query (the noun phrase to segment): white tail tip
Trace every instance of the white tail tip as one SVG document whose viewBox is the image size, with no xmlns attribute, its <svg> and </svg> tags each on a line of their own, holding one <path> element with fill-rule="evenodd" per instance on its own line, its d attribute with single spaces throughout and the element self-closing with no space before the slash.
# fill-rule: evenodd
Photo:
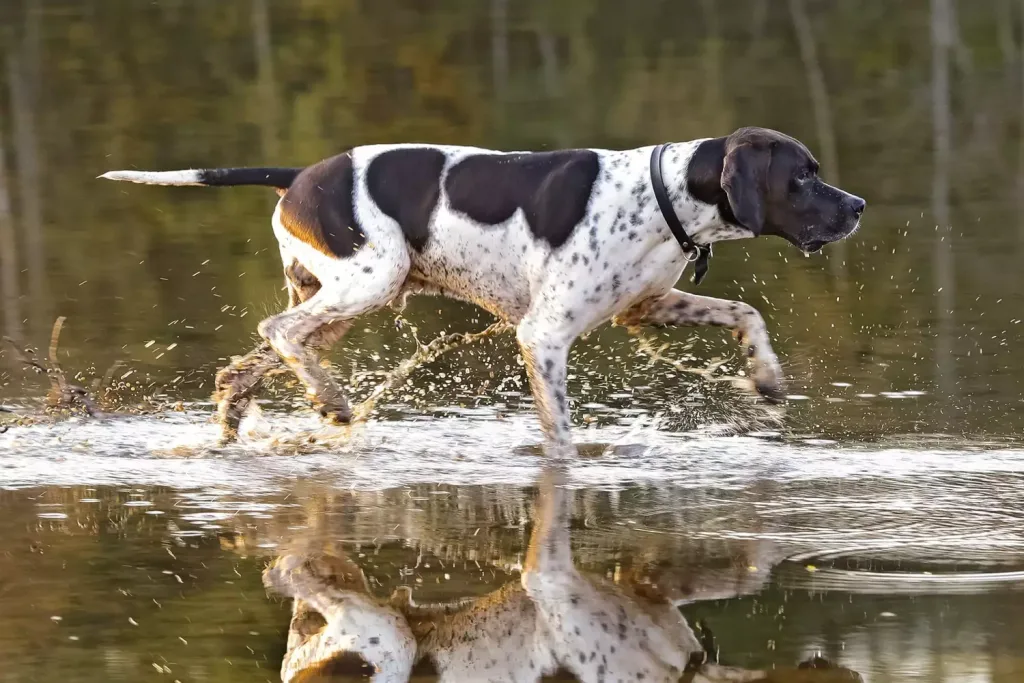
<svg viewBox="0 0 1024 683">
<path fill-rule="evenodd" d="M 120 171 L 110 171 L 97 177 L 101 179 L 156 185 L 187 186 L 200 186 L 204 184 L 201 179 L 201 171 L 195 170 L 184 170 L 159 172 L 118 170 Z"/>
</svg>

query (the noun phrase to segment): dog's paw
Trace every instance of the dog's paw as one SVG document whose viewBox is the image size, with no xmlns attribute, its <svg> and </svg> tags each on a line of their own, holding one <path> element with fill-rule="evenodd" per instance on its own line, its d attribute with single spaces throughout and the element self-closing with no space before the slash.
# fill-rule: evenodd
<svg viewBox="0 0 1024 683">
<path fill-rule="evenodd" d="M 754 387 L 758 394 L 771 402 L 780 402 L 786 395 L 785 381 L 782 369 L 776 358 L 772 356 L 771 358 L 754 358 L 751 376 Z"/>
<path fill-rule="evenodd" d="M 252 401 L 250 397 L 236 396 L 221 397 L 217 404 L 217 419 L 221 426 L 222 432 L 221 437 L 224 442 L 228 443 L 232 442 L 238 438 L 240 425 Z"/>
<path fill-rule="evenodd" d="M 335 405 L 332 406 L 324 405 L 319 406 L 318 411 L 324 422 L 334 425 L 345 425 L 350 423 L 352 419 L 352 415 L 351 410 L 347 404 L 341 406 Z"/>
<path fill-rule="evenodd" d="M 313 407 L 327 424 L 347 424 L 351 422 L 352 414 L 348 400 L 343 391 L 338 387 L 331 385 L 317 391 L 307 388 L 306 399 L 311 402 Z"/>
</svg>

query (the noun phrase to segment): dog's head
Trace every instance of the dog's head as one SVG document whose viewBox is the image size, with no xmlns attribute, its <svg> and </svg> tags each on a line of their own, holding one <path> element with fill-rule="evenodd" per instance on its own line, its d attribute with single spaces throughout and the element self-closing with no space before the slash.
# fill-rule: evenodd
<svg viewBox="0 0 1024 683">
<path fill-rule="evenodd" d="M 791 137 L 769 129 L 748 127 L 739 129 L 727 137 L 706 141 L 698 147 L 690 164 L 687 179 L 688 190 L 698 199 L 717 205 L 724 222 L 743 228 L 754 235 L 773 235 L 781 237 L 807 252 L 819 251 L 825 244 L 845 238 L 856 230 L 866 204 L 863 199 L 827 184 L 818 175 L 818 163 L 806 146 Z"/>
</svg>

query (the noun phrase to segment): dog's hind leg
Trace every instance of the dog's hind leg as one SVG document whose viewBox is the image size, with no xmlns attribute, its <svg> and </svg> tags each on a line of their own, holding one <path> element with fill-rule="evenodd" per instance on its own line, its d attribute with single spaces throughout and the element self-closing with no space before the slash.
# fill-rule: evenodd
<svg viewBox="0 0 1024 683">
<path fill-rule="evenodd" d="M 218 416 L 221 424 L 223 441 L 229 442 L 237 438 L 239 425 L 246 411 L 258 393 L 267 377 L 287 368 L 268 342 L 264 341 L 244 356 L 234 357 L 229 365 L 218 371 L 215 381 L 216 390 L 213 399 L 217 405 Z M 322 288 L 319 280 L 295 259 L 286 257 L 284 271 L 289 300 L 288 307 L 292 308 L 315 295 Z M 333 339 L 339 338 L 345 333 L 342 328 Z"/>
<path fill-rule="evenodd" d="M 213 398 L 217 405 L 217 410 L 222 430 L 222 441 L 229 442 L 237 438 L 239 425 L 243 416 L 259 390 L 268 374 L 283 369 L 283 365 L 279 357 L 268 343 L 263 342 L 244 356 L 233 357 L 230 364 L 218 371 L 215 381 L 216 389 Z"/>
<path fill-rule="evenodd" d="M 327 348 L 347 330 L 353 318 L 384 306 L 397 296 L 405 281 L 410 265 L 408 252 L 395 250 L 372 257 L 372 267 L 358 260 L 337 261 L 332 286 L 323 286 L 314 296 L 283 312 L 262 321 L 258 329 L 260 334 L 273 348 L 306 387 L 306 394 L 323 416 L 344 424 L 352 418 L 346 395 L 320 364 L 315 350 Z"/>
</svg>

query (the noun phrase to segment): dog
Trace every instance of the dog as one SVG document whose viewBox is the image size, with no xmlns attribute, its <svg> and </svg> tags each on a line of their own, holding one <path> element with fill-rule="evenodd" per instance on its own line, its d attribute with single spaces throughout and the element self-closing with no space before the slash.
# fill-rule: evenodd
<svg viewBox="0 0 1024 683">
<path fill-rule="evenodd" d="M 714 683 L 761 681 L 856 683 L 861 678 L 818 657 L 794 668 L 780 667 L 767 672 L 720 665 L 713 636 L 704 624 L 697 634 L 679 610 L 680 605 L 753 593 L 767 582 L 771 564 L 755 542 L 752 553 L 733 558 L 732 566 L 706 570 L 687 577 L 682 586 L 626 579 L 620 583 L 582 573 L 574 565 L 570 542 L 570 494 L 562 485 L 563 471 L 547 466 L 540 482 L 540 499 L 521 577 L 481 597 L 447 604 L 416 604 L 408 587 L 398 588 L 387 601 L 375 598 L 360 567 L 339 551 L 284 552 L 262 573 L 265 588 L 293 600 L 286 653 L 281 664 L 282 683 L 296 683 L 327 679 L 363 664 L 372 668 L 371 680 L 380 683 L 408 681 L 413 673 L 433 672 L 439 681 L 500 681 L 532 683 L 542 680 L 627 681 Z"/>
<path fill-rule="evenodd" d="M 811 253 L 857 230 L 866 201 L 822 181 L 812 152 L 798 140 L 768 128 L 744 127 L 727 136 L 625 150 L 573 149 L 539 152 L 502 152 L 474 147 L 406 144 L 360 146 L 305 168 L 234 168 L 153 172 L 112 170 L 100 178 L 148 184 L 216 186 L 259 185 L 275 188 L 280 196 L 272 220 L 284 268 L 289 308 L 258 323 L 263 345 L 218 373 L 217 408 L 229 440 L 262 377 L 283 362 L 306 386 L 306 394 L 325 418 L 344 423 L 352 418 L 346 394 L 321 366 L 316 353 L 341 337 L 356 317 L 387 305 L 400 307 L 411 293 L 439 294 L 470 301 L 515 327 L 546 444 L 555 449 L 571 446 L 569 399 L 566 390 L 568 352 L 575 339 L 607 321 L 627 327 L 705 325 L 729 327 L 747 349 L 754 387 L 763 396 L 777 399 L 783 395 L 783 374 L 761 315 L 749 304 L 694 295 L 674 288 L 691 261 L 702 278 L 714 242 L 772 235 Z"/>
</svg>

